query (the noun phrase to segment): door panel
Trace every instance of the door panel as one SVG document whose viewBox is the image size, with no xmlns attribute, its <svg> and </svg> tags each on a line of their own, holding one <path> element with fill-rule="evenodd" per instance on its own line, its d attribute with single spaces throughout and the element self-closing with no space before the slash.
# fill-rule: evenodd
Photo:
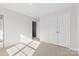
<svg viewBox="0 0 79 59">
<path fill-rule="evenodd" d="M 66 47 L 68 47 L 69 49 L 70 45 L 70 18 L 69 14 L 61 14 L 63 15 L 59 15 L 58 18 L 58 26 L 59 34 L 58 45 Z"/>
<path fill-rule="evenodd" d="M 67 13 L 66 13 L 59 15 L 50 17 L 49 20 L 49 41 L 50 43 L 62 46 L 69 48 L 70 48 L 70 15 Z"/>
</svg>

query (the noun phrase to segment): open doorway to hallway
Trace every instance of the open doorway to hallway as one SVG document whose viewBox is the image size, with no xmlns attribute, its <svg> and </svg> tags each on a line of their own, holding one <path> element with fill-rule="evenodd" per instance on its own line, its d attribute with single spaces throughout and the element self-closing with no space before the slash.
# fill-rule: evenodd
<svg viewBox="0 0 79 59">
<path fill-rule="evenodd" d="M 37 41 L 41 40 L 39 38 L 39 25 L 37 24 L 40 24 L 36 21 L 32 21 L 32 39 L 35 40 L 39 40 Z"/>
<path fill-rule="evenodd" d="M 36 21 L 32 21 L 32 38 L 36 38 L 37 34 L 36 33 L 36 24 L 37 26 Z"/>
</svg>

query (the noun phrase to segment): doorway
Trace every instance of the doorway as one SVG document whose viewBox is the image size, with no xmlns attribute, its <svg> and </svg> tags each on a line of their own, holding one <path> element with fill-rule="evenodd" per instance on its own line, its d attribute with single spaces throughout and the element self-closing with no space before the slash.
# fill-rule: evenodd
<svg viewBox="0 0 79 59">
<path fill-rule="evenodd" d="M 37 37 L 36 30 L 36 24 L 37 26 L 36 21 L 32 21 L 32 38 L 36 38 Z"/>
</svg>

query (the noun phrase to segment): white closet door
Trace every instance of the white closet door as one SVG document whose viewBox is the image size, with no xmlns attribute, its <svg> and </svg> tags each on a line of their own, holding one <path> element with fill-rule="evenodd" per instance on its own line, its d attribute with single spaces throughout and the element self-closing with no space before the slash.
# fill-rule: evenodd
<svg viewBox="0 0 79 59">
<path fill-rule="evenodd" d="M 67 14 L 66 19 L 66 47 L 70 48 L 70 42 L 71 44 L 70 39 L 70 14 Z"/>
<path fill-rule="evenodd" d="M 70 15 L 68 14 L 61 14 L 63 15 L 59 15 L 58 18 L 58 28 L 59 32 L 58 41 L 58 45 L 66 47 L 68 47 L 69 49 L 70 45 Z"/>
<path fill-rule="evenodd" d="M 54 17 L 50 17 L 49 20 L 49 42 L 53 44 L 56 44 L 57 46 L 57 33 L 56 35 L 57 27 L 57 16 L 52 16 Z"/>
</svg>

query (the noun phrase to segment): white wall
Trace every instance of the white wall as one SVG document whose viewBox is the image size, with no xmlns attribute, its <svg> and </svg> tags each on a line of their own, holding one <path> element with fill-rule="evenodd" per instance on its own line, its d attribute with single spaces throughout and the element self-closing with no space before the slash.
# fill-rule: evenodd
<svg viewBox="0 0 79 59">
<path fill-rule="evenodd" d="M 71 26 L 70 31 L 70 42 L 71 40 L 70 44 L 70 48 L 76 50 L 77 50 L 78 46 L 77 48 L 77 44 L 76 31 L 76 11 L 77 7 L 76 9 L 77 6 L 75 5 L 69 8 L 66 8 L 62 10 L 57 11 L 57 12 L 46 15 L 42 17 L 40 17 L 40 40 L 45 42 L 49 43 L 49 39 L 48 30 L 49 26 L 48 28 L 48 20 L 49 22 L 48 18 L 53 16 L 56 15 L 60 15 L 62 13 L 67 13 L 67 12 L 71 14 L 71 15 L 70 19 L 71 17 L 70 23 L 70 28 Z"/>
<path fill-rule="evenodd" d="M 78 50 L 77 47 L 78 47 L 77 44 L 77 34 L 76 30 L 77 32 L 76 27 L 77 29 L 76 25 L 77 27 L 76 23 L 77 25 L 76 19 L 77 21 L 77 6 L 73 6 L 73 8 L 71 8 L 70 12 L 71 10 L 71 14 L 70 25 L 70 33 L 71 31 L 70 36 L 70 45 L 71 49 Z"/>
<path fill-rule="evenodd" d="M 20 35 L 23 35 L 30 39 L 32 39 L 32 29 L 31 31 L 32 27 L 32 21 L 31 17 L 26 16 L 16 12 L 8 10 L 9 9 L 1 8 L 0 6 L 0 14 L 3 15 L 4 15 L 4 39 L 5 47 L 15 44 L 19 43 L 20 41 Z"/>
<path fill-rule="evenodd" d="M 40 41 L 48 42 L 49 41 L 48 38 L 48 18 L 46 17 L 40 17 Z"/>
<path fill-rule="evenodd" d="M 77 6 L 77 22 L 76 20 L 77 24 L 76 23 L 77 27 L 77 32 L 76 30 L 77 34 L 77 40 L 78 52 L 79 50 L 79 3 Z"/>
</svg>

